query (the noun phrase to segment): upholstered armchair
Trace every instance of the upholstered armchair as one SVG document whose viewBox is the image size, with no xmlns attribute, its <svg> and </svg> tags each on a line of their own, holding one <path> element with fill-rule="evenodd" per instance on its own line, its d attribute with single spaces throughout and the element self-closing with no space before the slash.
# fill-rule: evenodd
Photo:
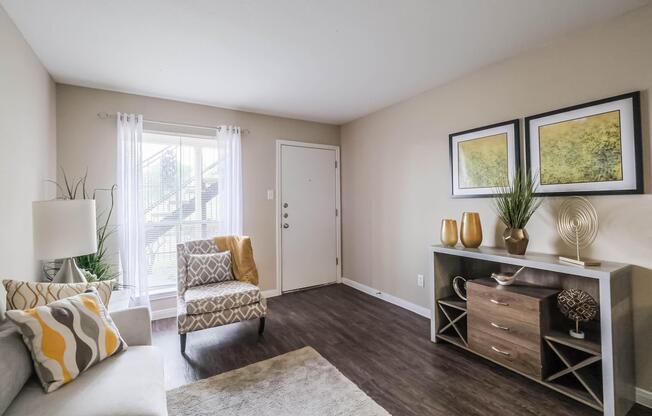
<svg viewBox="0 0 652 416">
<path fill-rule="evenodd" d="M 177 245 L 178 283 L 177 308 L 177 318 L 181 352 L 185 353 L 187 333 L 247 320 L 259 319 L 259 334 L 263 334 L 267 309 L 266 302 L 257 286 L 246 282 L 235 280 L 232 271 L 230 252 L 224 252 L 220 255 L 212 255 L 220 253 L 213 240 L 198 240 Z"/>
</svg>

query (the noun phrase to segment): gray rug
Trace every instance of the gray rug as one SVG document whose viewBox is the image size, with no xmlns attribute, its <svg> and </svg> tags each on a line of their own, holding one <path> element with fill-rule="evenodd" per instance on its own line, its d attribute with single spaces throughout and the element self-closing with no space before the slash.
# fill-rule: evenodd
<svg viewBox="0 0 652 416">
<path fill-rule="evenodd" d="M 232 416 L 303 415 L 336 416 L 390 416 L 387 412 L 370 398 L 310 346 L 298 350 L 171 390 L 167 392 L 168 411 L 170 416 Z"/>
</svg>

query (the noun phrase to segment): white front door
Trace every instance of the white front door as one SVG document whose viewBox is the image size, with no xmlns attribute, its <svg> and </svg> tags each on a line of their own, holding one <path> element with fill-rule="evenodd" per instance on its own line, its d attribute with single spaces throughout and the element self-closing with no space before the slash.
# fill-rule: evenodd
<svg viewBox="0 0 652 416">
<path fill-rule="evenodd" d="M 336 282 L 338 266 L 337 251 L 338 247 L 337 194 L 339 188 L 337 184 L 336 148 L 328 147 L 322 148 L 297 145 L 281 144 L 280 151 L 280 192 L 279 196 L 280 210 L 281 275 L 282 291 L 288 291 Z"/>
</svg>

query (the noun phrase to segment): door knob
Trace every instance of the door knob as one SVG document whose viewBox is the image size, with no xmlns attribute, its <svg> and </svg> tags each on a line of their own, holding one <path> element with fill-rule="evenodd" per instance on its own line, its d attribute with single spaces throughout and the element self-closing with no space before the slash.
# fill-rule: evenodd
<svg viewBox="0 0 652 416">
<path fill-rule="evenodd" d="M 283 228 L 287 229 L 288 227 L 289 229 L 289 224 L 288 223 L 284 223 L 283 226 Z"/>
<path fill-rule="evenodd" d="M 284 218 L 288 218 L 288 213 L 284 213 L 283 216 Z"/>
</svg>

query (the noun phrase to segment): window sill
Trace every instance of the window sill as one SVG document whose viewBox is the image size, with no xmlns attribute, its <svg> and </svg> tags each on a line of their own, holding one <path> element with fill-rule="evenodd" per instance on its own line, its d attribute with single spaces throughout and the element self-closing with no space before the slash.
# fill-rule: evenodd
<svg viewBox="0 0 652 416">
<path fill-rule="evenodd" d="M 177 293 L 177 291 L 176 287 L 172 287 L 168 288 L 163 288 L 151 290 L 149 293 L 149 297 L 151 300 L 155 300 L 171 298 L 176 297 Z"/>
</svg>

